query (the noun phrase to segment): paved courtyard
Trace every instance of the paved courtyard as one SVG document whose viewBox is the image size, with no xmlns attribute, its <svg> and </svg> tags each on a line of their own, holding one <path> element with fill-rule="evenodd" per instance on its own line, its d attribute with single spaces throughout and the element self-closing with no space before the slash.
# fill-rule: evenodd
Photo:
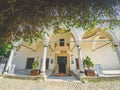
<svg viewBox="0 0 120 90">
<path fill-rule="evenodd" d="M 120 81 L 116 80 L 112 81 L 108 81 L 96 82 L 97 83 L 93 82 L 89 82 L 83 83 L 79 81 L 74 79 L 74 77 L 67 77 L 66 79 L 63 77 L 64 78 L 58 77 L 62 79 L 55 78 L 55 79 L 50 78 L 46 81 L 29 80 L 25 80 L 15 79 L 4 78 L 0 77 L 0 90 L 120 90 Z M 71 79 L 71 80 L 68 79 L 72 78 Z"/>
</svg>

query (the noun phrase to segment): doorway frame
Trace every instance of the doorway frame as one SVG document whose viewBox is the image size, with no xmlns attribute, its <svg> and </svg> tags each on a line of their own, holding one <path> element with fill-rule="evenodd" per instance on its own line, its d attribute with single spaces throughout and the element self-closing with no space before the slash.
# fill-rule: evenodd
<svg viewBox="0 0 120 90">
<path fill-rule="evenodd" d="M 58 71 L 59 69 L 59 73 L 61 73 L 66 73 L 67 60 L 67 56 L 58 56 L 57 58 L 58 62 L 57 60 L 59 68 Z M 65 62 L 61 64 L 62 63 L 58 63 L 61 61 L 58 60 L 63 58 L 65 58 Z M 62 72 L 61 71 L 61 70 L 63 67 L 64 65 L 64 70 L 63 68 Z"/>
<path fill-rule="evenodd" d="M 69 54 L 65 53 L 58 53 L 60 54 L 55 54 L 55 59 L 54 68 L 55 72 L 59 73 L 59 68 L 58 59 L 59 55 L 61 57 L 66 57 L 67 59 L 66 69 L 66 73 L 70 72 L 70 59 Z"/>
</svg>

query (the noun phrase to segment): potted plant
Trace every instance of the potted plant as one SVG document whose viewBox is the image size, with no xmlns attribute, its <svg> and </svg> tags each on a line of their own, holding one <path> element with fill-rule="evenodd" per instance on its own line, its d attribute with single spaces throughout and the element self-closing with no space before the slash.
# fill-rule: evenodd
<svg viewBox="0 0 120 90">
<path fill-rule="evenodd" d="M 36 59 L 34 63 L 32 65 L 32 69 L 36 69 L 37 68 L 39 64 L 38 59 Z"/>
<path fill-rule="evenodd" d="M 94 65 L 90 57 L 87 56 L 84 60 L 83 63 L 84 67 L 88 69 L 86 70 L 85 68 L 85 74 L 88 76 L 95 76 L 95 74 L 94 70 L 91 70 L 92 67 L 94 67 Z"/>
<path fill-rule="evenodd" d="M 30 73 L 31 76 L 36 76 L 40 74 L 40 70 L 38 69 L 37 68 L 39 64 L 38 58 L 37 58 L 32 65 L 32 69 Z"/>
</svg>

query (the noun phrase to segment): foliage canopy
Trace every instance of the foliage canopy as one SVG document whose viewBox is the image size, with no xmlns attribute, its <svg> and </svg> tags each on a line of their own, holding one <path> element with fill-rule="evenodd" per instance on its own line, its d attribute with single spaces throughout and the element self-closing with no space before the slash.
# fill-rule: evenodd
<svg viewBox="0 0 120 90">
<path fill-rule="evenodd" d="M 66 30 L 70 30 L 71 27 L 82 27 L 86 30 L 90 28 L 95 26 L 96 24 L 100 23 L 99 20 L 106 20 L 112 24 L 116 24 L 116 22 L 111 22 L 111 20 L 113 20 L 117 21 L 118 19 L 118 15 L 120 11 L 120 0 L 1 0 L 0 3 L 0 43 L 9 42 L 12 40 L 16 39 L 20 39 L 22 37 L 24 40 L 29 41 L 33 39 L 42 38 L 42 34 L 40 33 L 47 32 L 46 29 L 49 30 L 52 26 L 53 30 L 57 30 L 63 26 L 62 28 L 65 28 Z"/>
</svg>

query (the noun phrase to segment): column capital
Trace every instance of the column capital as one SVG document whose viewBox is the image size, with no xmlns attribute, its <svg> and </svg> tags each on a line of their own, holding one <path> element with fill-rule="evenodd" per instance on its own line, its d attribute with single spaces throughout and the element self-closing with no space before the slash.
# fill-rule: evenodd
<svg viewBox="0 0 120 90">
<path fill-rule="evenodd" d="M 118 47 L 120 45 L 115 44 L 114 47 Z"/>
<path fill-rule="evenodd" d="M 77 47 L 80 47 L 80 45 L 77 45 Z"/>
<path fill-rule="evenodd" d="M 16 47 L 20 45 L 22 43 L 23 39 L 21 39 L 17 41 L 12 41 L 12 45 Z"/>
<path fill-rule="evenodd" d="M 81 45 L 79 44 L 77 44 L 77 47 L 81 48 Z"/>
<path fill-rule="evenodd" d="M 118 42 L 114 42 L 114 46 L 119 46 L 119 42 L 117 41 Z"/>
<path fill-rule="evenodd" d="M 17 47 L 18 46 L 13 46 L 11 52 L 12 50 L 15 54 Z"/>
<path fill-rule="evenodd" d="M 44 47 L 48 47 L 49 43 L 48 39 L 47 41 L 46 39 L 44 42 Z"/>
<path fill-rule="evenodd" d="M 44 45 L 44 47 L 48 47 L 48 45 Z"/>
</svg>

